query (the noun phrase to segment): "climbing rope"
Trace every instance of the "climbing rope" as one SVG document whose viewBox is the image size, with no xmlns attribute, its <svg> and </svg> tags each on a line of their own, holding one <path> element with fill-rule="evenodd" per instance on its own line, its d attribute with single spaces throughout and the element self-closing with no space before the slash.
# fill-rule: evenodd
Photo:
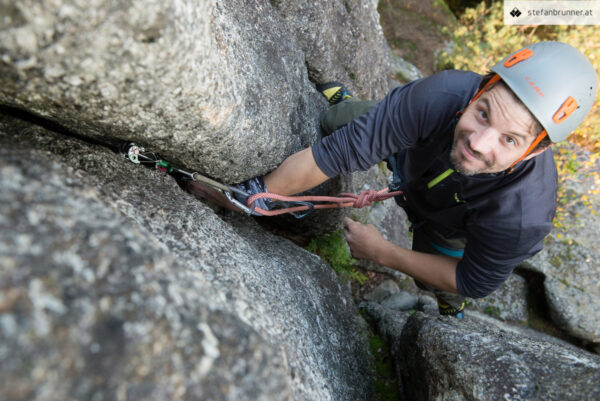
<svg viewBox="0 0 600 401">
<path fill-rule="evenodd" d="M 306 202 L 310 205 L 303 205 L 271 210 L 265 210 L 255 206 L 254 211 L 265 216 L 274 216 L 289 213 L 296 213 L 302 211 L 311 211 L 315 209 L 320 209 L 350 207 L 359 208 L 371 205 L 374 202 L 383 201 L 403 193 L 400 191 L 389 192 L 389 187 L 380 191 L 370 190 L 364 190 L 358 195 L 350 193 L 341 193 L 338 197 L 328 196 L 286 196 L 270 193 L 259 193 L 252 195 L 248 198 L 247 205 L 249 208 L 258 199 L 265 198 L 269 198 L 276 201 L 285 202 Z M 315 204 L 312 202 L 326 202 L 328 203 Z"/>
<path fill-rule="evenodd" d="M 247 193 L 234 186 L 226 185 L 195 172 L 191 172 L 175 167 L 152 152 L 146 152 L 142 146 L 132 142 L 122 144 L 119 152 L 127 159 L 135 164 L 153 165 L 156 169 L 174 176 L 178 181 L 194 181 L 210 187 L 224 194 L 232 204 L 247 214 L 257 213 L 264 216 L 274 216 L 289 213 L 298 218 L 303 218 L 314 210 L 319 209 L 339 208 L 348 207 L 361 208 L 370 205 L 374 202 L 383 201 L 395 196 L 401 195 L 403 191 L 395 191 L 391 192 L 386 188 L 380 191 L 370 190 L 364 190 L 358 195 L 350 193 L 343 193 L 336 197 L 332 196 L 285 196 L 266 192 L 254 194 Z M 271 199 L 279 208 L 267 210 L 255 206 L 256 200 L 265 198 Z M 233 195 L 235 192 L 247 198 L 246 206 L 238 201 Z"/>
</svg>

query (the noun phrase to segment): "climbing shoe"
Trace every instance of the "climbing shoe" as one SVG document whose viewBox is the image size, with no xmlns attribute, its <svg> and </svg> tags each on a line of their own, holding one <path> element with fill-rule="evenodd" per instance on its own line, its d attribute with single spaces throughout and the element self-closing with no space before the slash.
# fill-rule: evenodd
<svg viewBox="0 0 600 401">
<path fill-rule="evenodd" d="M 464 309 L 466 304 L 464 300 L 461 305 L 457 308 L 443 302 L 444 301 L 437 300 L 439 312 L 441 315 L 448 316 L 454 316 L 459 319 L 462 319 L 464 315 L 463 312 Z"/>
<path fill-rule="evenodd" d="M 268 192 L 265 185 L 263 176 L 259 176 L 250 179 L 244 182 L 232 186 L 241 190 L 247 194 L 247 196 L 241 194 L 236 191 L 233 195 L 238 201 L 245 205 L 246 205 L 249 196 L 254 194 Z M 270 199 L 266 198 L 260 198 L 254 201 L 254 205 L 263 209 L 264 210 L 269 210 L 273 207 L 273 203 Z M 258 213 L 252 212 L 253 215 L 261 215 Z"/>
<path fill-rule="evenodd" d="M 344 100 L 348 99 L 352 97 L 352 95 L 348 89 L 342 84 L 338 82 L 330 82 L 322 85 L 318 85 L 317 90 L 323 94 L 328 101 L 330 105 L 334 105 L 339 103 Z"/>
</svg>

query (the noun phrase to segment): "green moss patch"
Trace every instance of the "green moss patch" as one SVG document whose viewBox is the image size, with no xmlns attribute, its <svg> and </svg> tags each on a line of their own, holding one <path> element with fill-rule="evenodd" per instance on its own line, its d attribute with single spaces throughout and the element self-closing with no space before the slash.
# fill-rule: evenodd
<svg viewBox="0 0 600 401">
<path fill-rule="evenodd" d="M 362 285 L 369 279 L 366 276 L 358 271 L 355 267 L 356 260 L 351 257 L 349 249 L 344 237 L 341 229 L 319 237 L 313 238 L 306 248 L 308 251 L 318 255 L 330 265 L 338 275 L 350 281 L 355 281 Z"/>
</svg>

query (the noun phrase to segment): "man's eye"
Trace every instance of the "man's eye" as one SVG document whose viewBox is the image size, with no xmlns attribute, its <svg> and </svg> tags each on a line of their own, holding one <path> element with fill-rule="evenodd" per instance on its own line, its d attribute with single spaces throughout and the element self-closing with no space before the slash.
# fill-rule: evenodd
<svg viewBox="0 0 600 401">
<path fill-rule="evenodd" d="M 506 142 L 511 145 L 515 145 L 516 143 L 516 142 L 513 137 L 507 136 L 506 138 Z"/>
<path fill-rule="evenodd" d="M 489 119 L 488 118 L 487 112 L 484 110 L 480 110 L 479 113 L 480 117 L 485 120 Z"/>
</svg>

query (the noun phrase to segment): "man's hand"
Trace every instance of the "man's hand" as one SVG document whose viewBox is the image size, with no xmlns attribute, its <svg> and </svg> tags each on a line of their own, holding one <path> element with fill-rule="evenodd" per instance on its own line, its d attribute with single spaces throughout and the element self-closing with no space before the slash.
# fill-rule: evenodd
<svg viewBox="0 0 600 401">
<path fill-rule="evenodd" d="M 387 241 L 381 234 L 373 224 L 363 224 L 346 217 L 344 220 L 344 236 L 349 245 L 352 256 L 358 259 L 365 259 L 372 260 L 377 262 L 382 250 L 382 245 Z"/>
<path fill-rule="evenodd" d="M 397 270 L 431 286 L 449 292 L 458 293 L 456 282 L 456 271 L 458 260 L 449 256 L 428 254 L 406 249 L 386 240 L 372 224 L 367 225 L 344 218 L 344 232 L 345 238 L 349 245 L 352 256 L 356 258 L 372 260 L 381 265 Z"/>
</svg>

